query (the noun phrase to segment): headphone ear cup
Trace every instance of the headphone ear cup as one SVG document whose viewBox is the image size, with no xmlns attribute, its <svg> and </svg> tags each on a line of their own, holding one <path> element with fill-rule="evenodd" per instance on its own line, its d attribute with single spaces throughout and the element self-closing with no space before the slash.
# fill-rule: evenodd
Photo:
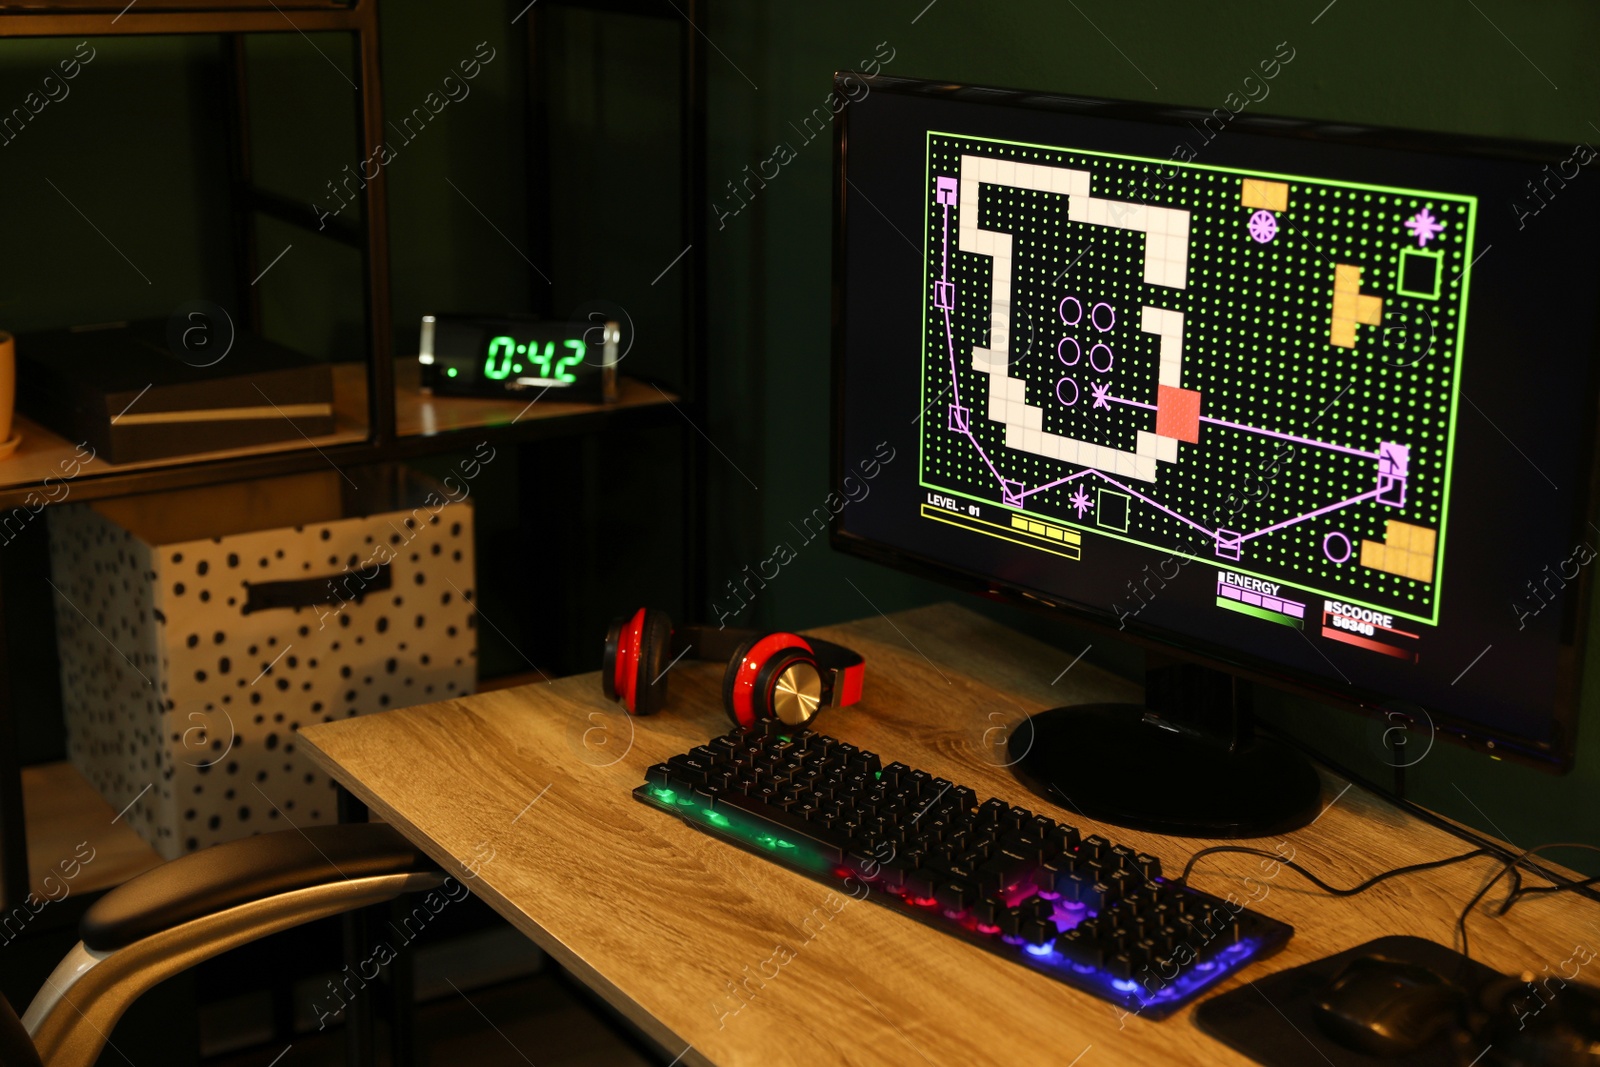
<svg viewBox="0 0 1600 1067">
<path fill-rule="evenodd" d="M 723 681 L 722 692 L 724 712 L 736 726 L 745 727 L 753 726 L 757 720 L 753 715 L 747 720 L 741 718 L 734 705 L 734 688 L 746 656 L 760 639 L 759 635 L 742 642 L 731 656 Z"/>
<path fill-rule="evenodd" d="M 803 727 L 813 719 L 820 707 L 822 684 L 821 673 L 813 654 L 805 648 L 790 646 L 776 651 L 759 666 L 752 697 L 758 718 L 778 720 L 792 727 Z M 789 687 L 780 684 L 787 675 Z"/>
<path fill-rule="evenodd" d="M 615 701 L 621 699 L 616 686 L 615 675 L 617 655 L 622 632 L 629 620 L 629 616 L 619 616 L 610 623 L 605 638 L 601 671 L 601 682 L 604 695 L 608 700 Z"/>
<path fill-rule="evenodd" d="M 647 609 L 642 625 L 636 679 L 634 687 L 634 706 L 632 712 L 639 715 L 654 714 L 665 705 L 667 694 L 666 668 L 672 633 L 672 624 L 669 616 L 659 610 Z"/>
</svg>

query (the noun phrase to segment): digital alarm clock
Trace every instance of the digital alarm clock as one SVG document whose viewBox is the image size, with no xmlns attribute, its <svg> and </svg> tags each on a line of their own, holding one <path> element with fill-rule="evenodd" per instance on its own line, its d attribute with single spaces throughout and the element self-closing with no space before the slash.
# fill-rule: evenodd
<svg viewBox="0 0 1600 1067">
<path fill-rule="evenodd" d="M 429 315 L 422 317 L 419 351 L 424 394 L 489 397 L 528 395 L 559 390 L 564 400 L 611 403 L 617 396 L 616 369 L 621 330 L 617 321 L 555 322 L 513 316 Z"/>
</svg>

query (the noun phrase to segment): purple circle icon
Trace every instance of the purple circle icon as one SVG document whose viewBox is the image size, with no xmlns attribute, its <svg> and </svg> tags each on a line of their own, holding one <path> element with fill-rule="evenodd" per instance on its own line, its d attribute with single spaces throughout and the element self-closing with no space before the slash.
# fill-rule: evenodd
<svg viewBox="0 0 1600 1067">
<path fill-rule="evenodd" d="M 1081 348 L 1075 339 L 1068 337 L 1062 339 L 1058 345 L 1058 358 L 1064 365 L 1073 366 L 1077 364 L 1081 357 Z M 1066 354 L 1068 346 L 1073 350 L 1070 357 Z"/>
<path fill-rule="evenodd" d="M 1089 363 L 1094 370 L 1100 373 L 1106 373 L 1110 371 L 1114 361 L 1114 356 L 1111 349 L 1103 343 L 1096 343 L 1089 352 Z"/>
<path fill-rule="evenodd" d="M 1278 225 L 1275 217 L 1269 210 L 1261 209 L 1252 214 L 1247 225 L 1250 236 L 1257 242 L 1264 244 L 1273 240 L 1278 232 Z"/>
<path fill-rule="evenodd" d="M 1353 554 L 1353 548 L 1349 539 L 1344 533 L 1337 531 L 1332 531 L 1325 536 L 1322 547 L 1326 557 L 1331 563 L 1342 564 L 1350 560 Z M 1342 555 L 1336 555 L 1336 546 L 1342 545 Z"/>
<path fill-rule="evenodd" d="M 1059 402 L 1064 406 L 1071 407 L 1076 403 L 1079 397 L 1079 389 L 1074 379 L 1070 377 L 1064 377 L 1058 381 L 1056 388 L 1056 394 Z M 1070 400 L 1064 392 L 1064 388 L 1070 388 Z"/>
<path fill-rule="evenodd" d="M 1091 322 L 1098 331 L 1104 332 L 1110 330 L 1115 324 L 1115 313 L 1113 308 L 1107 303 L 1102 302 L 1095 305 L 1091 313 Z"/>
<path fill-rule="evenodd" d="M 1075 297 L 1067 296 L 1060 302 L 1059 313 L 1065 325 L 1076 325 L 1082 320 L 1083 312 L 1082 303 Z M 1071 318 L 1069 318 L 1068 304 L 1072 306 Z"/>
</svg>

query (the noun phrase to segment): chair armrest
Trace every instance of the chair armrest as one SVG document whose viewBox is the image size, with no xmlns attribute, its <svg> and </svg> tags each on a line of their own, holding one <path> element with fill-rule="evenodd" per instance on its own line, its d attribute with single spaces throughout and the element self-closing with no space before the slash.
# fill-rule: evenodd
<svg viewBox="0 0 1600 1067">
<path fill-rule="evenodd" d="M 87 909 L 80 922 L 80 936 L 87 949 L 106 953 L 192 920 L 256 900 L 335 881 L 436 871 L 438 866 L 392 827 L 378 822 L 279 831 L 216 845 L 161 865 L 113 889 Z"/>
<path fill-rule="evenodd" d="M 440 893 L 457 900 L 470 891 L 451 878 L 387 824 L 361 824 L 279 832 L 215 846 L 168 863 L 124 884 L 90 907 L 79 926 L 82 939 L 54 969 L 21 1020 L 43 1062 L 55 1067 L 92 1067 L 117 1020 L 135 999 L 153 986 L 202 961 L 249 942 L 298 925 L 417 892 Z"/>
</svg>

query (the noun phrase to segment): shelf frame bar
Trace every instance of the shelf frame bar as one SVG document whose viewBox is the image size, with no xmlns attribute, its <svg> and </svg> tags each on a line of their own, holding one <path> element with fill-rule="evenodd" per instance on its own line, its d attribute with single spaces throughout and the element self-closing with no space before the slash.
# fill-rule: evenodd
<svg viewBox="0 0 1600 1067">
<path fill-rule="evenodd" d="M 219 35 L 226 37 L 233 62 L 235 117 L 240 119 L 248 105 L 244 82 L 242 34 L 338 32 L 354 34 L 357 53 L 356 86 L 361 114 L 357 145 L 363 159 L 371 158 L 382 138 L 383 116 L 377 0 L 352 0 L 346 5 L 320 0 L 289 0 L 256 8 L 242 5 L 203 7 L 204 0 L 165 0 L 168 10 L 139 10 L 131 6 L 63 10 L 44 1 L 25 8 L 0 2 L 0 38 Z M 396 439 L 385 173 L 381 170 L 364 188 L 365 218 L 359 241 L 363 265 L 365 330 L 367 337 L 368 415 L 367 442 L 331 451 L 353 462 L 385 460 Z M 0 886 L 10 907 L 27 895 L 30 878 L 13 694 L 5 669 L 5 642 L 0 639 Z M 234 205 L 237 235 L 245 239 L 234 252 L 246 266 L 256 259 L 251 211 L 282 218 L 286 211 L 281 198 L 248 187 L 248 128 L 233 132 Z M 98 490 L 150 490 L 218 480 L 217 464 L 200 463 L 93 478 Z M 235 477 L 260 477 L 314 467 L 324 453 L 303 457 L 288 452 L 223 462 L 222 467 Z M 18 486 L 0 492 L 0 509 L 24 506 L 32 486 Z M 259 299 L 252 293 L 244 306 L 250 322 L 259 325 Z"/>
</svg>

